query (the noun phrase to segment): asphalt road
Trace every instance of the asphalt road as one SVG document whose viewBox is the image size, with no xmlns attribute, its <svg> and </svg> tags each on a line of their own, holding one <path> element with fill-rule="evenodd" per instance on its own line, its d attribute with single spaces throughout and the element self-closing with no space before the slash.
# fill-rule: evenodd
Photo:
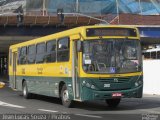
<svg viewBox="0 0 160 120">
<path fill-rule="evenodd" d="M 13 118 L 17 120 L 22 119 L 31 119 L 31 118 L 36 120 L 39 119 L 43 120 L 47 117 L 51 119 L 56 119 L 85 120 L 118 120 L 116 119 L 125 120 L 160 120 L 160 96 L 152 95 L 146 95 L 141 99 L 123 99 L 120 104 L 118 108 L 114 109 L 110 109 L 105 102 L 100 101 L 88 102 L 80 103 L 76 103 L 74 108 L 66 108 L 62 106 L 60 100 L 56 98 L 49 97 L 37 95 L 35 98 L 31 99 L 25 99 L 20 95 L 19 94 L 8 87 L 4 87 L 6 88 L 0 89 L 0 120 L 8 120 L 8 119 L 12 120 Z M 23 117 L 22 114 L 26 114 Z M 41 116 L 43 115 L 47 115 L 45 116 Z"/>
</svg>

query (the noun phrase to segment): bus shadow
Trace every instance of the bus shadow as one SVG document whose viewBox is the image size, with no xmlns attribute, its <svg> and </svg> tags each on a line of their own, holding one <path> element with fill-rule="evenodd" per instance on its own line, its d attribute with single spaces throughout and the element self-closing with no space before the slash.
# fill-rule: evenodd
<svg viewBox="0 0 160 120">
<path fill-rule="evenodd" d="M 81 109 L 89 110 L 94 111 L 122 111 L 137 110 L 145 109 L 145 110 L 149 109 L 160 108 L 160 99 L 156 98 L 158 99 L 154 98 L 155 99 L 149 99 L 145 98 L 146 99 L 126 99 L 122 100 L 118 107 L 116 108 L 112 108 L 108 107 L 108 105 L 104 102 L 106 101 L 96 101 L 92 102 L 86 101 L 87 102 L 77 103 L 76 101 L 75 107 Z"/>
<path fill-rule="evenodd" d="M 147 109 L 145 110 L 150 109 L 152 109 L 160 107 L 160 99 L 158 98 L 149 98 L 135 99 L 130 98 L 128 99 L 123 99 L 117 108 L 112 108 L 108 107 L 108 105 L 104 102 L 106 101 L 92 101 L 78 102 L 74 102 L 74 107 L 70 109 L 78 109 L 94 111 L 125 111 L 134 110 Z M 35 99 L 51 103 L 59 105 L 61 105 L 61 100 L 58 98 L 45 96 L 39 95 L 34 95 L 34 98 L 32 99 Z"/>
<path fill-rule="evenodd" d="M 61 101 L 60 98 L 51 97 L 42 95 L 33 94 L 31 97 L 31 99 L 34 99 L 47 102 L 50 103 L 57 104 L 61 105 Z"/>
</svg>

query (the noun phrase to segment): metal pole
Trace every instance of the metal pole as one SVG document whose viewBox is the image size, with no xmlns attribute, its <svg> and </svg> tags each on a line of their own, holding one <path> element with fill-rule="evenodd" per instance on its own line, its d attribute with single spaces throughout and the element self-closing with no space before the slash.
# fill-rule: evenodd
<svg viewBox="0 0 160 120">
<path fill-rule="evenodd" d="M 78 14 L 79 10 L 79 0 L 76 0 L 76 11 Z"/>
<path fill-rule="evenodd" d="M 79 13 L 63 13 L 61 14 L 68 15 L 74 15 L 87 17 L 93 19 L 101 21 L 107 24 L 110 24 L 105 20 L 101 19 L 91 16 Z M 60 14 L 62 13 L 57 13 Z"/>
<path fill-rule="evenodd" d="M 141 4 L 141 0 L 139 0 L 139 3 L 140 13 L 142 16 L 142 9 Z"/>
<path fill-rule="evenodd" d="M 43 17 L 45 14 L 45 9 L 46 11 L 45 4 L 46 0 L 43 0 Z"/>
<path fill-rule="evenodd" d="M 118 23 L 118 25 L 120 21 L 119 20 L 119 7 L 118 0 L 116 0 L 117 13 Z"/>
</svg>

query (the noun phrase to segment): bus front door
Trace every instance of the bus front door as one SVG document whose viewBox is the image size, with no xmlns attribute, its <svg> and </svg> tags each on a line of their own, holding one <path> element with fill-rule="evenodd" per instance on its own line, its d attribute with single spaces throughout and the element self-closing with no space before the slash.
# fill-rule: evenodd
<svg viewBox="0 0 160 120">
<path fill-rule="evenodd" d="M 12 86 L 15 90 L 16 88 L 16 74 L 17 60 L 17 53 L 15 51 L 13 54 L 13 86 Z"/>
<path fill-rule="evenodd" d="M 79 100 L 80 98 L 80 88 L 79 73 L 79 61 L 78 56 L 77 45 L 77 41 L 73 41 L 73 52 L 72 56 L 73 54 L 72 61 L 72 83 L 73 87 L 74 99 Z"/>
</svg>

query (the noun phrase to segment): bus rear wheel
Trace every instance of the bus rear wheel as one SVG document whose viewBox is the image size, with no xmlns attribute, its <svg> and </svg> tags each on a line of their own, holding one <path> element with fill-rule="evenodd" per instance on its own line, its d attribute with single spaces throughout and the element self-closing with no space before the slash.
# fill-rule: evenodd
<svg viewBox="0 0 160 120">
<path fill-rule="evenodd" d="M 115 99 L 107 99 L 106 102 L 110 108 L 116 108 L 119 104 L 121 100 L 122 99 L 119 98 Z"/>
<path fill-rule="evenodd" d="M 25 80 L 23 83 L 23 88 L 22 93 L 24 98 L 28 99 L 32 96 L 31 95 L 28 91 L 27 82 Z"/>
<path fill-rule="evenodd" d="M 64 84 L 61 91 L 61 95 L 62 105 L 68 108 L 73 107 L 73 101 L 69 99 L 69 94 L 68 93 L 67 86 Z"/>
</svg>

